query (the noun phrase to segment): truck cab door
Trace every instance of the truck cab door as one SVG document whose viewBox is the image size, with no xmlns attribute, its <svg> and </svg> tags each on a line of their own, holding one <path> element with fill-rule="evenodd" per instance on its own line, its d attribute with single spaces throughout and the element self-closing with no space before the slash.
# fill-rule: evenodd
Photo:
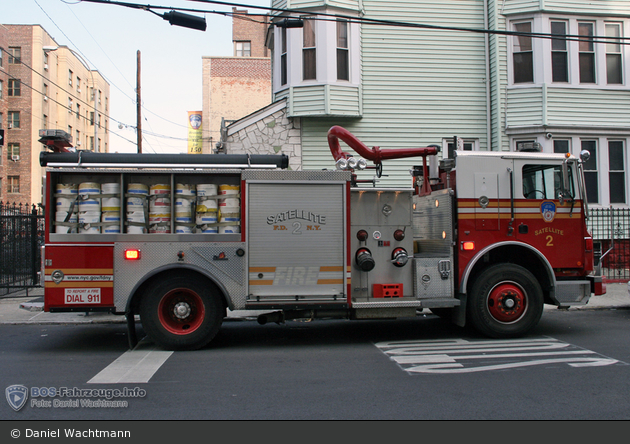
<svg viewBox="0 0 630 444">
<path fill-rule="evenodd" d="M 575 172 L 569 166 L 569 190 L 563 182 L 562 165 L 556 161 L 530 160 L 515 161 L 515 172 L 516 180 L 514 192 L 517 203 L 516 211 L 517 219 L 516 239 L 531 245 L 544 254 L 554 268 L 582 268 L 584 259 L 583 242 L 576 242 L 577 234 L 583 232 L 583 214 L 581 210 L 581 202 L 576 195 L 575 186 Z"/>
</svg>

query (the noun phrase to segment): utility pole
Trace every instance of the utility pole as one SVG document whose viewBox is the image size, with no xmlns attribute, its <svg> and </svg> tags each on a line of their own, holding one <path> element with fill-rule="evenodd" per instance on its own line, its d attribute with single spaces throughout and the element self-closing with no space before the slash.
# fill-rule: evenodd
<svg viewBox="0 0 630 444">
<path fill-rule="evenodd" d="M 139 49 L 137 52 L 137 85 L 136 89 L 137 103 L 137 141 L 138 153 L 142 153 L 142 147 L 141 112 L 141 53 Z"/>
</svg>

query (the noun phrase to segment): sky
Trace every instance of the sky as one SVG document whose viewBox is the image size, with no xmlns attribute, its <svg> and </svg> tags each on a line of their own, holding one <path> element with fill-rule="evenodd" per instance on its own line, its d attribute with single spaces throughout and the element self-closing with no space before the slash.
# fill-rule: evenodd
<svg viewBox="0 0 630 444">
<path fill-rule="evenodd" d="M 11 2 L 3 1 L 0 7 L 0 24 L 39 24 L 61 45 L 65 45 L 77 52 L 89 63 L 91 69 L 97 69 L 110 84 L 110 133 L 109 146 L 111 152 L 136 152 L 136 134 L 137 118 L 136 101 L 137 51 L 140 51 L 143 153 L 172 153 L 187 152 L 187 123 L 188 111 L 202 111 L 202 56 L 232 56 L 232 18 L 221 14 L 181 11 L 188 14 L 206 17 L 207 31 L 202 31 L 175 26 L 152 12 L 108 4 L 92 3 L 79 0 L 21 0 Z M 189 0 L 125 0 L 126 3 L 164 7 L 169 9 L 154 9 L 161 15 L 172 7 L 203 11 L 232 12 L 232 6 Z M 254 9 L 253 6 L 269 7 L 272 0 L 246 0 L 233 3 L 239 9 L 247 9 L 251 13 L 266 13 L 265 9 Z"/>
</svg>

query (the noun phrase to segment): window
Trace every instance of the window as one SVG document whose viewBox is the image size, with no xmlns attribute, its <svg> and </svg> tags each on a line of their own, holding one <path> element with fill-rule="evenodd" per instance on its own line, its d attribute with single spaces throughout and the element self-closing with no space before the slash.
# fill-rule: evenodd
<svg viewBox="0 0 630 444">
<path fill-rule="evenodd" d="M 0 49 L 0 67 L 3 67 L 3 63 L 4 51 L 1 47 Z"/>
<path fill-rule="evenodd" d="M 19 79 L 9 79 L 8 82 L 8 96 L 11 97 L 17 97 L 21 96 L 21 83 Z"/>
<path fill-rule="evenodd" d="M 19 79 L 9 79 L 8 82 L 8 96 L 11 97 L 16 97 L 21 96 L 21 83 Z"/>
<path fill-rule="evenodd" d="M 0 80 L 0 99 L 4 98 L 3 97 L 3 82 L 4 81 Z"/>
<path fill-rule="evenodd" d="M 557 38 L 552 39 L 551 43 L 552 69 L 552 82 L 568 82 L 568 61 L 567 42 L 566 37 L 567 23 L 563 21 L 551 21 L 551 34 L 553 35 L 562 36 Z"/>
<path fill-rule="evenodd" d="M 522 83 L 533 82 L 533 56 L 532 37 L 528 35 L 516 35 L 513 40 L 513 55 L 514 83 Z M 532 32 L 532 22 L 523 22 L 514 25 L 515 31 L 518 33 L 528 34 Z"/>
<path fill-rule="evenodd" d="M 90 125 L 93 126 L 95 122 L 95 116 L 93 111 L 91 111 L 90 114 Z"/>
<path fill-rule="evenodd" d="M 287 77 L 287 28 L 283 27 L 281 33 L 281 47 L 280 66 L 281 76 L 280 74 L 281 81 L 281 85 L 286 85 L 288 80 Z"/>
<path fill-rule="evenodd" d="M 306 19 L 304 20 L 303 35 L 303 48 L 302 52 L 303 58 L 303 80 L 316 80 L 316 45 L 315 22 L 314 20 Z"/>
<path fill-rule="evenodd" d="M 561 194 L 566 196 L 567 192 L 571 196 L 575 195 L 573 189 L 573 179 L 569 180 L 570 190 L 563 190 L 562 170 L 562 166 L 558 165 L 525 165 L 522 170 L 523 196 L 528 199 L 558 199 Z M 569 176 L 571 179 L 571 170 L 569 167 Z"/>
<path fill-rule="evenodd" d="M 8 176 L 7 179 L 8 184 L 7 185 L 7 192 L 10 193 L 19 193 L 20 191 L 20 186 L 19 176 Z"/>
<path fill-rule="evenodd" d="M 81 80 L 77 75 L 76 80 L 76 86 L 77 92 L 81 93 L 79 92 L 81 92 L 80 86 L 81 84 Z"/>
<path fill-rule="evenodd" d="M 19 159 L 20 153 L 20 144 L 18 143 L 9 143 L 7 147 L 7 159 L 9 160 L 13 160 L 13 156 L 17 156 Z"/>
<path fill-rule="evenodd" d="M 74 85 L 73 84 L 73 74 L 72 70 L 69 70 L 69 76 L 68 81 L 70 86 Z"/>
<path fill-rule="evenodd" d="M 608 141 L 609 169 L 609 181 L 610 203 L 626 203 L 625 182 L 625 156 L 624 141 Z"/>
<path fill-rule="evenodd" d="M 586 150 L 590 152 L 590 157 L 588 161 L 584 163 L 584 171 L 585 185 L 587 194 L 587 198 L 590 203 L 599 203 L 598 174 L 597 149 L 597 145 L 596 141 L 583 140 L 581 143 L 582 150 Z"/>
<path fill-rule="evenodd" d="M 606 60 L 607 82 L 609 84 L 623 84 L 622 67 L 622 53 L 620 40 L 607 40 L 606 47 Z M 621 37 L 621 23 L 608 23 L 605 27 L 607 37 L 611 37 L 617 39 Z"/>
<path fill-rule="evenodd" d="M 580 83 L 596 83 L 595 72 L 595 55 L 593 38 L 594 34 L 594 23 L 578 22 L 578 33 L 580 37 L 579 46 L 579 61 Z"/>
<path fill-rule="evenodd" d="M 348 23 L 346 20 L 337 20 L 336 24 L 337 34 L 337 80 L 349 80 L 349 68 Z"/>
<path fill-rule="evenodd" d="M 48 116 L 45 114 L 44 114 L 42 119 L 42 123 L 43 129 L 47 129 L 48 127 Z"/>
<path fill-rule="evenodd" d="M 570 145 L 569 140 L 555 140 L 553 141 L 554 153 L 558 153 L 565 154 L 570 152 Z"/>
<path fill-rule="evenodd" d="M 20 64 L 21 62 L 21 47 L 9 47 L 8 51 L 9 55 L 8 62 L 10 64 Z"/>
<path fill-rule="evenodd" d="M 251 42 L 249 41 L 246 41 L 242 42 L 235 42 L 235 56 L 240 57 L 250 57 L 251 55 Z"/>
<path fill-rule="evenodd" d="M 20 128 L 20 112 L 18 111 L 9 111 L 8 114 L 8 124 L 10 129 L 13 128 Z"/>
<path fill-rule="evenodd" d="M 76 105 L 76 117 L 79 118 L 80 118 L 80 114 L 81 108 L 80 110 L 80 105 L 78 102 Z"/>
</svg>

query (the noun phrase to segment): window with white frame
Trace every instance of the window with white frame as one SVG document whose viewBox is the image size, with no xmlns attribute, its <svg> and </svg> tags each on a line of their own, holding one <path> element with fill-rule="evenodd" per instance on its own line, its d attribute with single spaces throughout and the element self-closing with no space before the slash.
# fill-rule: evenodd
<svg viewBox="0 0 630 444">
<path fill-rule="evenodd" d="M 280 83 L 282 86 L 287 84 L 288 80 L 287 73 L 287 27 L 282 27 L 281 30 L 281 40 L 280 71 Z"/>
<path fill-rule="evenodd" d="M 552 82 L 568 82 L 569 78 L 568 53 L 568 47 L 566 38 L 568 25 L 566 21 L 551 21 L 551 34 L 559 37 L 554 37 L 551 41 L 552 78 Z"/>
<path fill-rule="evenodd" d="M 627 84 L 626 72 L 628 46 L 624 44 L 624 35 L 630 27 L 630 18 L 618 19 L 567 16 L 563 17 L 545 15 L 535 19 L 519 19 L 510 23 L 508 28 L 516 34 L 508 39 L 511 60 L 510 67 L 510 83 L 518 86 L 536 81 L 537 84 L 545 83 L 566 84 L 582 88 L 597 88 L 608 87 L 617 88 Z M 550 34 L 552 38 L 546 39 L 531 38 L 530 33 Z M 536 68 L 536 79 L 534 79 L 534 66 L 539 61 L 545 61 Z"/>
<path fill-rule="evenodd" d="M 595 46 L 593 38 L 594 34 L 594 23 L 590 22 L 578 22 L 579 46 L 579 63 L 580 83 L 596 83 L 595 56 Z"/>
<path fill-rule="evenodd" d="M 593 203 L 600 203 L 599 194 L 598 156 L 597 141 L 595 140 L 581 140 L 581 149 L 589 151 L 590 155 L 589 160 L 585 162 L 583 166 L 586 191 L 588 202 Z"/>
<path fill-rule="evenodd" d="M 304 19 L 303 34 L 302 56 L 303 62 L 303 80 L 316 80 L 317 76 L 316 55 L 316 43 L 315 20 L 309 19 Z"/>
<path fill-rule="evenodd" d="M 349 57 L 348 34 L 348 22 L 345 20 L 338 19 L 336 23 L 337 37 L 337 80 L 349 80 Z"/>
<path fill-rule="evenodd" d="M 553 145 L 554 153 L 558 153 L 565 154 L 570 153 L 570 140 L 566 139 L 554 139 L 553 141 Z"/>
<path fill-rule="evenodd" d="M 608 140 L 609 181 L 610 203 L 626 203 L 626 198 L 625 167 L 625 152 L 624 141 L 620 140 Z"/>
<path fill-rule="evenodd" d="M 249 41 L 238 41 L 240 42 L 235 42 L 235 56 L 238 57 L 250 57 L 251 55 L 251 42 Z"/>
<path fill-rule="evenodd" d="M 8 176 L 7 179 L 7 192 L 10 193 L 19 193 L 20 191 L 20 177 L 18 176 Z"/>
<path fill-rule="evenodd" d="M 513 75 L 514 83 L 526 83 L 533 82 L 533 54 L 532 37 L 529 35 L 532 31 L 532 21 L 527 21 L 514 24 L 514 31 L 520 34 L 513 37 Z"/>
<path fill-rule="evenodd" d="M 623 74 L 622 65 L 623 61 L 621 40 L 622 34 L 622 23 L 606 23 L 605 27 L 606 37 L 612 38 L 611 40 L 607 40 L 606 47 L 606 61 L 607 83 L 610 84 L 623 84 Z"/>
</svg>

